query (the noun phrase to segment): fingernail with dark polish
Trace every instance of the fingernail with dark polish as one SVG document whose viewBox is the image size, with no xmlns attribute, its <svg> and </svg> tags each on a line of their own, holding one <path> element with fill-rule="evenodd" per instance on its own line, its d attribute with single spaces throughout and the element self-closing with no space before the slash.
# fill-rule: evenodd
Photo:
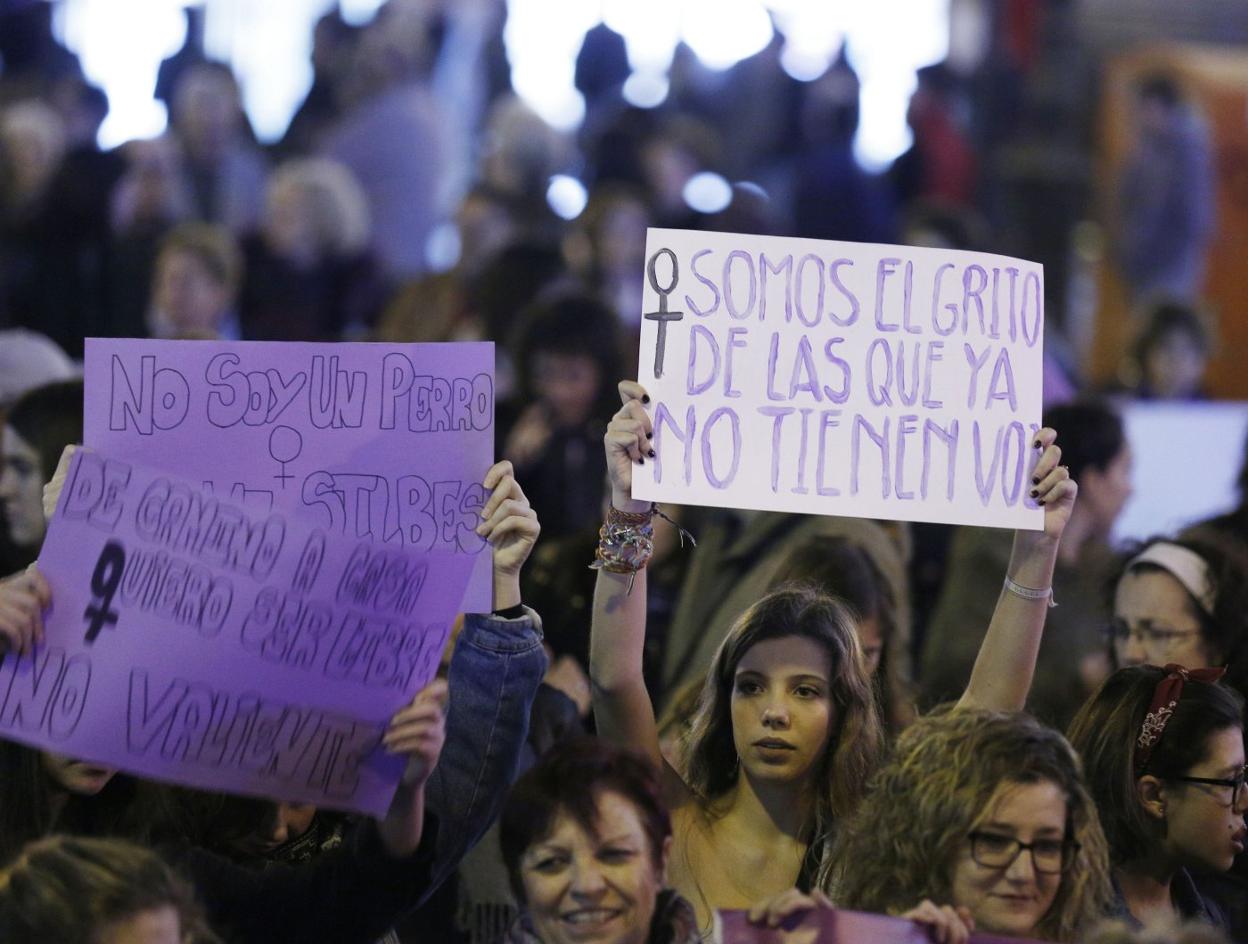
<svg viewBox="0 0 1248 944">
<path fill-rule="evenodd" d="M 651 399 L 648 394 L 643 396 L 641 399 L 644 404 L 648 404 Z"/>
<path fill-rule="evenodd" d="M 648 439 L 652 439 L 653 437 L 653 432 L 647 432 L 646 434 L 646 438 Z"/>
<path fill-rule="evenodd" d="M 1040 479 L 1038 476 L 1034 476 L 1032 480 L 1033 484 L 1039 485 Z"/>
<path fill-rule="evenodd" d="M 652 458 L 656 457 L 656 452 L 652 449 L 648 451 L 648 455 Z"/>
<path fill-rule="evenodd" d="M 1039 440 L 1034 443 L 1034 448 L 1038 449 L 1042 448 L 1042 444 Z"/>
<path fill-rule="evenodd" d="M 1037 504 L 1042 506 L 1045 505 L 1045 500 L 1042 499 L 1037 501 Z"/>
<path fill-rule="evenodd" d="M 1038 490 L 1034 489 L 1032 489 L 1030 493 L 1030 494 L 1032 498 L 1036 498 L 1038 495 Z"/>
<path fill-rule="evenodd" d="M 644 465 L 645 461 L 644 458 L 639 458 L 639 460 L 638 461 L 640 465 Z"/>
</svg>

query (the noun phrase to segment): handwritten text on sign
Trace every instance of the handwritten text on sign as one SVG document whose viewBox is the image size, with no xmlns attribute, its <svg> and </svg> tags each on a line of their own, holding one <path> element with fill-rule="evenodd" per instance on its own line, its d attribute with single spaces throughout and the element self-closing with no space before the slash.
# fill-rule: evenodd
<svg viewBox="0 0 1248 944">
<path fill-rule="evenodd" d="M 1043 513 L 1029 498 L 1033 433 L 1040 427 L 1043 332 L 1043 277 L 1040 265 L 995 255 L 893 246 L 655 229 L 649 230 L 639 376 L 651 395 L 656 460 L 634 475 L 634 498 L 729 507 L 1039 529 Z"/>
<path fill-rule="evenodd" d="M 477 612 L 490 609 L 490 557 L 475 530 L 486 496 L 480 482 L 493 460 L 493 344 L 408 345 L 116 340 L 88 339 L 86 351 L 85 443 L 194 480 L 215 496 L 250 508 L 287 510 L 306 515 L 330 533 L 423 550 L 444 550 L 473 555 L 477 562 L 463 608 Z"/>
<path fill-rule="evenodd" d="M 389 718 L 434 676 L 473 561 L 465 554 L 414 551 L 336 535 L 306 526 L 285 512 L 249 510 L 204 493 L 197 484 L 93 452 L 77 453 L 38 562 L 54 593 L 45 642 L 29 657 L 0 660 L 0 736 L 156 779 L 383 814 L 402 771 L 402 761 L 376 748 Z"/>
</svg>

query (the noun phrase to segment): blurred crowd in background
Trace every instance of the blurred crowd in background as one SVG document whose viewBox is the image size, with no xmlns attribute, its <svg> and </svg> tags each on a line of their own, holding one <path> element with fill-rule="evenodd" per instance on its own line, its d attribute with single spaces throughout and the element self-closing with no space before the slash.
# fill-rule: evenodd
<svg viewBox="0 0 1248 944">
<path fill-rule="evenodd" d="M 292 341 L 494 341 L 497 346 L 497 456 L 509 458 L 543 525 L 523 599 L 543 614 L 551 688 L 567 699 L 573 728 L 589 715 L 588 646 L 593 557 L 606 498 L 602 432 L 619 405 L 615 382 L 635 372 L 648 226 L 985 250 L 1041 261 L 1046 270 L 1045 405 L 1081 493 L 1063 542 L 1030 708 L 1060 729 L 1132 646 L 1159 646 L 1125 660 L 1166 662 L 1173 644 L 1132 624 L 1110 535 L 1132 488 L 1131 451 L 1117 410 L 1128 401 L 1202 402 L 1215 394 L 1241 394 L 1235 336 L 1246 305 L 1214 258 L 1246 243 L 1245 135 L 1223 137 L 1179 48 L 1116 61 L 1078 34 L 1082 3 L 977 3 L 984 25 L 973 69 L 943 62 L 920 68 L 906 117 L 914 142 L 886 171 L 867 172 L 854 155 L 861 112 L 860 81 L 847 55 L 807 82 L 780 68 L 780 39 L 727 70 L 709 70 L 688 48 L 677 49 L 666 99 L 654 108 L 629 104 L 621 90 L 631 71 L 624 39 L 603 23 L 589 31 L 574 64 L 586 116 L 575 133 L 553 129 L 511 91 L 504 39 L 505 4 L 479 2 L 465 19 L 455 3 L 390 1 L 362 26 L 331 10 L 315 24 L 312 87 L 280 141 L 259 144 L 229 66 L 208 59 L 191 9 L 186 45 L 161 66 L 157 94 L 169 107 L 166 134 L 102 150 L 97 140 L 110 103 L 53 35 L 51 3 L 0 4 L 0 407 L 44 383 L 74 378 L 87 336 Z M 1008 532 L 675 508 L 703 546 L 692 557 L 661 538 L 650 566 L 645 670 L 650 693 L 678 729 L 717 643 L 746 604 L 786 579 L 820 571 L 862 615 L 890 730 L 902 730 L 920 708 L 957 696 L 965 685 L 1011 551 Z M 1183 537 L 1218 574 L 1224 593 L 1187 665 L 1229 664 L 1232 684 L 1248 686 L 1248 504 Z M 25 566 L 37 550 L 10 491 L 0 497 L 0 574 Z M 57 413 L 53 407 L 11 426 L 31 446 Z M 1216 384 L 1208 372 L 1214 357 L 1233 366 Z M 567 180 L 584 187 L 584 200 L 560 196 Z"/>
</svg>

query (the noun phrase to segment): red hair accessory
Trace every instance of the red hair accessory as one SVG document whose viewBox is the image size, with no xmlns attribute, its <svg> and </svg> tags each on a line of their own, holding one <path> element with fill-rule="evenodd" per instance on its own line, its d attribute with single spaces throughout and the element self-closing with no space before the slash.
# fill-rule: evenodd
<svg viewBox="0 0 1248 944">
<path fill-rule="evenodd" d="M 1172 663 L 1165 666 L 1166 675 L 1158 682 L 1138 737 L 1135 764 L 1136 776 L 1143 775 L 1153 750 L 1160 739 L 1181 697 L 1184 685 L 1189 681 L 1215 683 L 1225 675 L 1225 668 L 1188 669 L 1180 665 Z"/>
</svg>

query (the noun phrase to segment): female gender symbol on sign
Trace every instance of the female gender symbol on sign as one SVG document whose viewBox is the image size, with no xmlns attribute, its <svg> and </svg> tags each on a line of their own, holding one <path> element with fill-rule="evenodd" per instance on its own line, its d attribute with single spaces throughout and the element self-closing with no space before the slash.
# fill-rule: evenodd
<svg viewBox="0 0 1248 944">
<path fill-rule="evenodd" d="M 647 275 L 650 286 L 659 296 L 659 307 L 657 311 L 644 314 L 644 319 L 658 322 L 658 332 L 655 356 L 654 373 L 655 379 L 662 378 L 667 328 L 668 322 L 683 320 L 683 311 L 668 311 L 668 297 L 677 287 L 679 275 L 677 258 L 674 252 L 666 247 L 655 252 L 651 257 L 647 266 Z M 660 287 L 656 270 L 656 262 L 661 255 L 668 255 L 671 263 L 671 283 L 666 289 Z"/>
</svg>

